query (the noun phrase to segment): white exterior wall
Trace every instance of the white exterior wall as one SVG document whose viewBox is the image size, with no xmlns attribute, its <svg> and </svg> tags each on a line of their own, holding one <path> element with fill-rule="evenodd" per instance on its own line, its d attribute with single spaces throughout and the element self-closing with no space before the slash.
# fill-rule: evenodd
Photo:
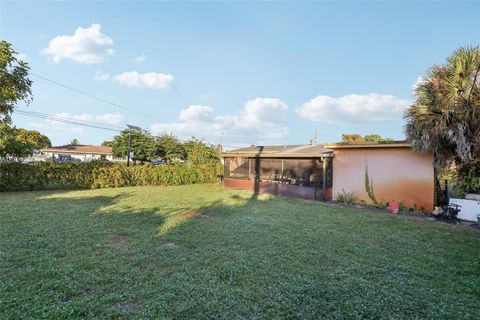
<svg viewBox="0 0 480 320">
<path fill-rule="evenodd" d="M 98 154 L 83 154 L 65 153 L 61 153 L 45 152 L 46 158 L 49 159 L 55 158 L 53 159 L 58 160 L 60 156 L 70 156 L 71 159 L 74 160 L 85 162 L 89 162 L 102 159 L 102 155 Z M 109 161 L 113 161 L 113 155 L 104 155 L 104 159 Z"/>
</svg>

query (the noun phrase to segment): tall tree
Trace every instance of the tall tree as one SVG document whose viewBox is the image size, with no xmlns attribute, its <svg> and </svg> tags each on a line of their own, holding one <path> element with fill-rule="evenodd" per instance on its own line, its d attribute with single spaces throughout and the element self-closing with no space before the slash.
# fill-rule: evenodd
<svg viewBox="0 0 480 320">
<path fill-rule="evenodd" d="M 119 135 L 115 136 L 111 142 L 113 154 L 118 157 L 126 157 L 128 152 L 128 148 L 129 140 L 130 138 L 130 151 L 134 153 L 132 159 L 134 162 L 138 161 L 142 162 L 150 161 L 158 155 L 163 153 L 162 151 L 156 143 L 154 137 L 144 132 L 136 130 L 127 129 L 122 131 Z"/>
<path fill-rule="evenodd" d="M 172 162 L 186 159 L 186 154 L 185 149 L 181 142 L 172 134 L 162 134 L 156 138 L 156 143 L 158 150 L 163 150 L 163 157 L 168 163 Z"/>
<path fill-rule="evenodd" d="M 377 134 L 372 134 L 370 135 L 365 135 L 363 138 L 364 141 L 367 142 L 377 142 L 392 141 L 392 139 L 390 138 L 385 138 Z"/>
<path fill-rule="evenodd" d="M 2 40 L 0 43 L 0 153 L 5 153 L 1 150 L 4 149 L 8 143 L 12 143 L 6 138 L 10 136 L 9 131 L 11 130 L 9 126 L 11 122 L 11 115 L 18 103 L 22 101 L 28 104 L 31 102 L 32 98 L 31 88 L 32 82 L 28 77 L 29 66 L 25 61 L 21 61 L 16 58 L 16 53 L 13 49 L 10 43 Z"/>
<path fill-rule="evenodd" d="M 37 131 L 33 130 L 29 130 L 21 128 L 13 129 L 17 140 L 24 143 L 28 144 L 32 146 L 33 150 L 39 150 L 44 148 L 51 147 L 51 143 L 50 139 L 46 136 Z"/>
<path fill-rule="evenodd" d="M 16 59 L 17 52 L 14 51 L 11 44 L 3 40 L 0 43 L 0 121 L 10 124 L 11 120 L 11 114 L 19 101 L 23 101 L 27 104 L 31 103 L 32 97 L 31 87 L 32 82 L 28 77 L 29 67 L 27 62 Z"/>
<path fill-rule="evenodd" d="M 113 145 L 113 141 L 103 141 L 101 145 L 107 147 L 112 147 Z"/>
<path fill-rule="evenodd" d="M 359 134 L 342 134 L 342 141 L 348 143 L 359 143 L 364 142 L 363 137 Z"/>
<path fill-rule="evenodd" d="M 432 67 L 415 90 L 415 101 L 405 115 L 406 123 L 405 130 L 407 138 L 418 152 L 434 154 L 436 167 L 440 168 L 452 162 L 459 164 L 467 164 L 480 160 L 480 46 L 471 48 L 460 48 L 449 57 L 444 65 Z"/>
<path fill-rule="evenodd" d="M 219 148 L 216 148 L 215 146 L 204 143 L 198 139 L 192 138 L 192 139 L 183 143 L 184 148 L 186 153 L 187 161 L 192 164 L 197 165 L 201 164 L 212 165 L 220 165 L 220 159 Z"/>
<path fill-rule="evenodd" d="M 342 141 L 348 143 L 356 143 L 375 142 L 392 141 L 392 139 L 390 138 L 384 138 L 377 134 L 366 135 L 362 137 L 360 134 L 342 134 Z"/>
<path fill-rule="evenodd" d="M 79 145 L 79 143 L 78 139 L 74 138 L 72 140 L 71 138 L 70 145 L 76 146 L 77 145 Z"/>
<path fill-rule="evenodd" d="M 24 129 L 20 129 L 7 127 L 3 132 L 3 146 L 0 150 L 0 158 L 8 160 L 13 160 L 30 156 L 34 153 L 35 150 L 39 150 L 46 147 L 50 147 L 51 145 L 49 138 L 36 131 L 32 131 Z"/>
</svg>

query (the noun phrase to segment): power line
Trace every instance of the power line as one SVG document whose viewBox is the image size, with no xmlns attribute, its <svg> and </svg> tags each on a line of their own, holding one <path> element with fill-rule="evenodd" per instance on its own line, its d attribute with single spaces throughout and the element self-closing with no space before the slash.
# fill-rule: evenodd
<svg viewBox="0 0 480 320">
<path fill-rule="evenodd" d="M 83 90 L 80 90 L 68 85 L 66 85 L 57 81 L 47 78 L 46 77 L 33 72 L 30 72 L 30 74 L 38 78 L 53 84 L 86 96 L 111 105 L 140 115 L 154 121 L 161 121 L 149 115 L 139 111 L 133 109 L 123 105 L 103 98 L 87 92 Z"/>
<path fill-rule="evenodd" d="M 42 119 L 47 120 L 69 124 L 92 128 L 110 131 L 120 133 L 124 130 L 128 130 L 128 129 L 117 126 L 99 123 L 94 121 L 82 120 L 60 116 L 44 113 L 32 111 L 27 111 L 15 109 L 14 113 L 19 115 Z M 179 138 L 174 136 L 179 142 L 189 142 L 193 139 L 188 140 Z M 136 137 L 135 140 L 139 140 L 147 141 L 149 137 Z M 242 146 L 223 145 L 224 147 L 235 148 L 241 148 Z M 161 135 L 155 135 L 147 133 L 146 134 L 153 138 L 161 137 Z M 203 142 L 202 139 L 198 141 Z"/>
<path fill-rule="evenodd" d="M 44 114 L 45 115 L 31 113 L 27 111 L 18 110 L 14 110 L 14 113 L 21 115 L 48 120 L 59 122 L 76 125 L 93 128 L 107 130 L 117 132 L 121 132 L 121 130 L 110 128 L 104 126 L 91 124 L 86 122 L 79 121 L 75 119 L 62 118 L 48 115 Z"/>
<path fill-rule="evenodd" d="M 48 82 L 66 89 L 71 90 L 79 94 L 81 94 L 97 100 L 117 107 L 143 116 L 150 120 L 155 121 L 161 121 L 149 115 L 133 109 L 126 106 L 89 93 L 83 90 L 80 90 L 73 87 L 51 79 L 33 72 L 30 72 L 30 74 L 38 78 Z M 93 124 L 97 126 L 106 126 L 118 128 L 124 129 L 123 128 L 116 126 L 95 123 Z M 44 74 L 50 77 L 56 77 L 47 73 L 36 70 L 36 72 Z M 245 146 L 237 146 L 225 145 L 225 147 L 236 148 L 241 148 Z M 186 142 L 191 140 L 183 140 L 177 138 L 177 141 Z M 78 121 L 77 119 L 67 118 L 70 121 Z M 47 116 L 60 118 L 62 117 L 51 115 Z M 89 122 L 93 123 L 92 121 L 81 120 L 84 122 Z M 64 122 L 59 120 L 58 120 L 60 122 Z"/>
<path fill-rule="evenodd" d="M 19 110 L 15 110 L 15 111 L 20 113 L 34 115 L 40 117 L 48 117 L 52 119 L 65 120 L 74 122 L 83 123 L 100 126 L 105 127 L 109 127 L 117 129 L 125 129 L 122 127 L 110 124 L 102 123 L 89 120 L 78 119 L 76 118 L 72 118 L 44 113 L 33 111 Z"/>
</svg>

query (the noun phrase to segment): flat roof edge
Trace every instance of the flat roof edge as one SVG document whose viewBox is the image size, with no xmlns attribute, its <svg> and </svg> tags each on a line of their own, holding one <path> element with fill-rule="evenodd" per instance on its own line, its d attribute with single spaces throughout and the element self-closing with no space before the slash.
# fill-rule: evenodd
<svg viewBox="0 0 480 320">
<path fill-rule="evenodd" d="M 333 152 L 324 152 L 326 153 L 314 154 L 278 154 L 272 153 L 274 154 L 263 153 L 259 154 L 253 153 L 224 153 L 220 156 L 224 158 L 227 157 L 250 157 L 254 158 L 258 156 L 261 158 L 314 158 L 329 157 L 333 157 Z"/>
<path fill-rule="evenodd" d="M 358 148 L 410 148 L 413 146 L 409 143 L 381 143 L 379 144 L 324 144 L 325 148 L 332 149 L 338 149 L 347 148 L 351 149 Z"/>
</svg>

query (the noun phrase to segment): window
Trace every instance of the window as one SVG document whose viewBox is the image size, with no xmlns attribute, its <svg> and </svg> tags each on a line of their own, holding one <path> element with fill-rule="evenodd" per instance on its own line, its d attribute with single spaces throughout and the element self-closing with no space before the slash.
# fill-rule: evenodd
<svg viewBox="0 0 480 320">
<path fill-rule="evenodd" d="M 285 183 L 306 186 L 310 186 L 321 187 L 323 183 L 323 163 L 318 159 L 285 159 L 284 162 L 284 171 L 283 169 L 284 179 Z"/>
<path fill-rule="evenodd" d="M 249 160 L 248 158 L 238 157 L 234 157 L 230 158 L 225 158 L 224 175 L 227 178 L 239 178 L 248 179 L 249 177 Z"/>
</svg>

